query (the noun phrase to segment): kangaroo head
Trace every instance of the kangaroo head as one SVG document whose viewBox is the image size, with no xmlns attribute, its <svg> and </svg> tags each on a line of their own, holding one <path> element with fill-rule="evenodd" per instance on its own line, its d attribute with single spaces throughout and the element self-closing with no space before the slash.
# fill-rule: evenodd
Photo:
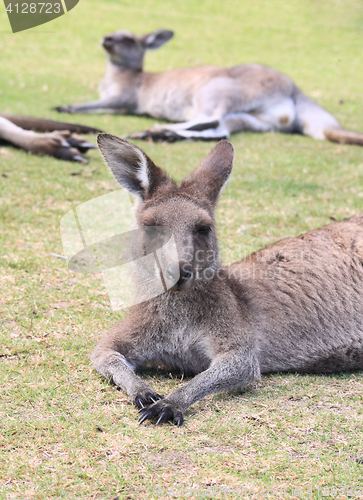
<svg viewBox="0 0 363 500">
<path fill-rule="evenodd" d="M 138 199 L 136 214 L 138 223 L 145 246 L 150 246 L 150 241 L 158 237 L 163 231 L 173 235 L 178 257 L 179 267 L 167 267 L 167 278 L 176 283 L 171 290 L 183 291 L 190 288 L 196 280 L 208 280 L 214 277 L 220 266 L 219 254 L 215 230 L 214 211 L 219 196 L 231 173 L 233 161 L 233 147 L 226 139 L 217 144 L 193 173 L 181 182 L 179 186 L 161 169 L 154 164 L 143 151 L 133 144 L 108 134 L 99 134 L 98 139 L 99 147 L 116 180 Z"/>
<path fill-rule="evenodd" d="M 133 69 L 142 70 L 145 51 L 159 48 L 172 38 L 173 32 L 169 30 L 163 30 L 161 29 L 149 34 L 141 36 L 137 36 L 128 31 L 121 30 L 105 36 L 101 43 L 107 53 L 109 60 L 115 65 L 127 69 Z"/>
</svg>

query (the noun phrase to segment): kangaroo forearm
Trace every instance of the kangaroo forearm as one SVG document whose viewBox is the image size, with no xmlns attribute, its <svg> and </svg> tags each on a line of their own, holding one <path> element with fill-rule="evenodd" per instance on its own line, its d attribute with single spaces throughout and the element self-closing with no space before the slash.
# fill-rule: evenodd
<svg viewBox="0 0 363 500">
<path fill-rule="evenodd" d="M 245 387 L 254 379 L 259 377 L 260 373 L 258 362 L 256 357 L 251 349 L 247 349 L 244 353 L 224 356 L 214 362 L 210 368 L 194 377 L 193 379 L 178 390 L 174 391 L 165 398 L 158 401 L 152 405 L 142 409 L 139 420 L 140 424 L 147 419 L 158 418 L 157 423 L 169 420 L 171 420 L 179 426 L 182 424 L 185 411 L 195 402 L 210 394 L 231 390 L 241 389 Z"/>
<path fill-rule="evenodd" d="M 96 349 L 91 357 L 95 369 L 104 377 L 114 382 L 116 386 L 120 388 L 127 393 L 128 396 L 133 399 L 137 394 L 145 390 L 149 389 L 151 390 L 150 386 L 135 374 L 131 365 L 123 355 L 114 350 L 110 349 L 99 351 Z"/>
<path fill-rule="evenodd" d="M 191 381 L 167 396 L 166 400 L 177 405 L 183 412 L 195 402 L 211 394 L 223 392 L 229 390 L 239 390 L 244 388 L 255 379 L 259 378 L 260 374 L 258 362 L 253 355 L 244 352 L 243 356 L 237 358 L 233 357 L 213 364 L 210 368 L 194 377 Z"/>
<path fill-rule="evenodd" d="M 20 115 L 16 115 L 4 113 L 0 113 L 0 116 L 6 119 L 24 130 L 31 130 L 35 132 L 46 133 L 54 131 L 66 131 L 71 133 L 84 134 L 97 134 L 103 132 L 99 129 L 77 124 L 64 122 L 48 119 Z"/>
<path fill-rule="evenodd" d="M 72 113 L 99 113 L 115 111 L 119 109 L 119 107 L 115 101 L 114 103 L 100 100 L 96 100 L 98 101 L 93 101 L 84 103 L 74 104 L 70 106 Z"/>
<path fill-rule="evenodd" d="M 0 138 L 5 140 L 16 146 L 26 149 L 29 149 L 32 139 L 38 135 L 31 131 L 24 130 L 11 122 L 5 118 L 0 117 Z"/>
<path fill-rule="evenodd" d="M 106 113 L 125 114 L 130 113 L 134 111 L 133 106 L 132 107 L 128 101 L 119 96 L 118 96 L 113 98 L 107 99 L 100 99 L 84 103 L 77 103 L 70 105 L 60 106 L 55 109 L 60 112 L 71 113 Z"/>
</svg>

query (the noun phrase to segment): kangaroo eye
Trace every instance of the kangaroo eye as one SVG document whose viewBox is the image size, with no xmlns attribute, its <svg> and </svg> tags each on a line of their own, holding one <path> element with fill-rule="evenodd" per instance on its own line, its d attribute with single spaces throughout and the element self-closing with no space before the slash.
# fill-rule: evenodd
<svg viewBox="0 0 363 500">
<path fill-rule="evenodd" d="M 104 38 L 104 42 L 108 43 L 112 43 L 113 42 L 113 38 L 111 36 L 107 36 Z"/>
<path fill-rule="evenodd" d="M 201 226 L 196 229 L 196 233 L 203 236 L 207 236 L 211 231 L 211 227 L 209 226 Z"/>
<path fill-rule="evenodd" d="M 150 238 L 154 238 L 160 234 L 162 229 L 157 226 L 145 226 L 143 227 L 146 235 Z"/>
<path fill-rule="evenodd" d="M 123 37 L 120 41 L 123 45 L 127 47 L 131 47 L 135 45 L 135 40 L 134 40 L 131 38 L 127 37 Z"/>
</svg>

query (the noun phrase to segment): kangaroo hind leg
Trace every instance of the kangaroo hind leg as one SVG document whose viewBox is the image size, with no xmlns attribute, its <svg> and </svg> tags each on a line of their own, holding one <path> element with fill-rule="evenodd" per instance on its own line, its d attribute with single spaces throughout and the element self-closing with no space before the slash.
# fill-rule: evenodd
<svg viewBox="0 0 363 500">
<path fill-rule="evenodd" d="M 297 125 L 297 130 L 304 135 L 306 135 L 319 140 L 323 140 L 327 139 L 325 131 L 329 129 L 341 129 L 339 122 L 327 111 L 313 100 L 301 93 L 296 97 Z"/>
<path fill-rule="evenodd" d="M 144 131 L 132 133 L 127 136 L 127 138 L 143 140 L 151 140 L 154 142 L 168 142 L 170 143 L 185 140 L 219 140 L 227 138 L 229 136 L 229 132 L 224 123 L 217 120 L 209 120 L 210 121 L 194 120 L 186 122 L 169 125 L 156 125 Z"/>
<path fill-rule="evenodd" d="M 236 112 L 228 115 L 220 120 L 201 115 L 192 120 L 186 122 L 169 125 L 157 125 L 147 130 L 130 134 L 127 138 L 147 140 L 151 139 L 154 142 L 164 141 L 169 142 L 174 142 L 182 140 L 200 140 L 204 141 L 211 140 L 221 140 L 229 137 L 231 133 L 239 131 L 249 131 L 261 133 L 273 130 L 273 126 L 248 113 L 242 112 Z"/>
<path fill-rule="evenodd" d="M 334 142 L 346 144 L 353 144 L 363 146 L 363 134 L 344 129 L 332 115 L 314 101 L 303 94 L 299 94 L 296 101 L 298 120 L 298 131 L 305 135 L 309 135 L 315 139 L 325 139 Z"/>
</svg>

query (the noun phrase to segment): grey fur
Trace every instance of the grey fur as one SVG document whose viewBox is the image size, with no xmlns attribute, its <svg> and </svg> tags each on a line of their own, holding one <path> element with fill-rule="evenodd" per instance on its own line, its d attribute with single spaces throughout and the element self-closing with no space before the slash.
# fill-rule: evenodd
<svg viewBox="0 0 363 500">
<path fill-rule="evenodd" d="M 139 200 L 137 218 L 140 228 L 151 224 L 171 228 L 176 242 L 180 268 L 180 279 L 172 289 L 157 297 L 132 308 L 128 317 L 103 336 L 92 355 L 93 364 L 97 371 L 125 391 L 135 404 L 143 408 L 140 420 L 158 418 L 159 422 L 173 420 L 180 426 L 186 410 L 191 404 L 209 394 L 230 390 L 241 390 L 263 373 L 282 371 L 323 373 L 363 368 L 363 215 L 317 229 L 298 237 L 282 240 L 228 267 L 221 266 L 214 224 L 214 210 L 219 194 L 232 170 L 233 148 L 227 140 L 219 142 L 197 169 L 178 186 L 135 145 L 106 134 L 101 134 L 98 139 L 100 149 L 115 175 L 125 187 L 130 187 L 130 176 L 138 179 L 141 155 L 144 160 L 153 188 L 148 185 L 143 193 L 138 192 Z M 161 365 L 195 375 L 189 382 L 162 399 L 134 372 L 144 367 Z"/>
<path fill-rule="evenodd" d="M 220 139 L 238 131 L 268 132 L 273 130 L 288 133 L 297 132 L 318 139 L 326 139 L 337 142 L 363 145 L 363 134 L 345 131 L 332 115 L 303 93 L 288 76 L 274 69 L 258 64 L 249 64 L 225 68 L 213 66 L 205 66 L 182 68 L 161 73 L 143 72 L 143 61 L 146 50 L 159 48 L 174 35 L 170 30 L 158 30 L 143 36 L 137 36 L 128 31 L 117 31 L 104 37 L 102 43 L 108 59 L 105 75 L 99 86 L 100 99 L 86 103 L 60 106 L 56 109 L 61 112 L 76 113 L 110 113 L 146 115 L 176 123 L 169 125 L 155 126 L 145 131 L 130 134 L 130 138 L 170 141 L 189 139 Z"/>
</svg>

